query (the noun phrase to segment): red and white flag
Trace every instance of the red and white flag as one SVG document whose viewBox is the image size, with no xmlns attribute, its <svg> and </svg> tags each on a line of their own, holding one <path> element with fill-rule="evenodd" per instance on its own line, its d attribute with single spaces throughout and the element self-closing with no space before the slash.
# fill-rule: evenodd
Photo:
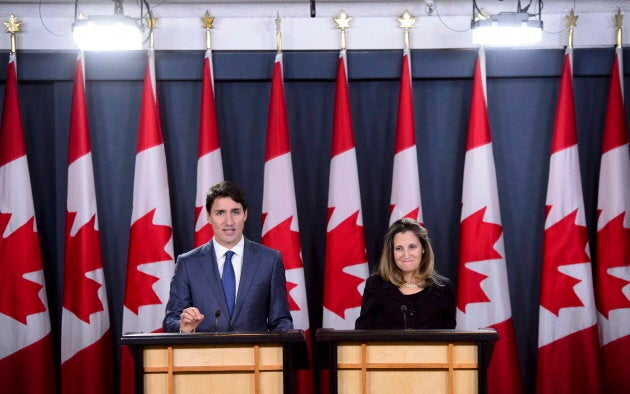
<svg viewBox="0 0 630 394">
<path fill-rule="evenodd" d="M 194 245 L 196 247 L 207 243 L 213 236 L 212 228 L 208 222 L 205 206 L 206 194 L 212 186 L 224 180 L 221 151 L 219 142 L 215 103 L 212 56 L 212 50 L 206 49 L 202 75 L 202 86 L 201 109 L 198 152 L 196 193 Z"/>
<path fill-rule="evenodd" d="M 2 292 L 0 299 L 0 391 L 8 393 L 48 393 L 56 391 L 55 368 L 52 351 L 53 344 L 41 253 L 37 230 L 26 150 L 19 109 L 15 54 L 11 54 L 8 66 L 0 131 L 0 271 L 0 288 Z"/>
<path fill-rule="evenodd" d="M 618 46 L 613 67 L 603 137 L 598 199 L 597 248 L 595 271 L 596 294 L 598 309 L 599 330 L 602 361 L 602 372 L 605 392 L 630 392 L 630 223 L 630 156 L 623 97 L 622 64 L 622 49 Z"/>
<path fill-rule="evenodd" d="M 569 47 L 565 54 L 552 141 L 547 195 L 539 317 L 537 388 L 537 393 L 564 394 L 595 393 L 600 391 L 598 365 L 598 340 L 596 311 L 579 162 L 572 79 L 572 51 Z"/>
<path fill-rule="evenodd" d="M 363 228 L 358 172 L 351 118 L 346 67 L 346 50 L 341 50 L 338 62 L 330 170 L 328 205 L 328 216 L 325 257 L 323 308 L 323 328 L 352 329 L 360 312 L 362 293 L 369 273 Z"/>
<path fill-rule="evenodd" d="M 61 385 L 63 393 L 89 392 L 94 393 L 109 393 L 113 391 L 113 378 L 112 341 L 106 290 L 99 236 L 97 209 L 85 88 L 83 53 L 81 51 L 76 63 L 70 125 L 68 171 L 68 188 L 66 217 L 65 262 L 61 341 Z"/>
<path fill-rule="evenodd" d="M 140 121 L 135 166 L 133 200 L 128 256 L 128 260 L 123 315 L 123 332 L 152 332 L 161 331 L 166 305 L 169 295 L 170 282 L 174 272 L 174 258 L 170 203 L 165 152 L 160 122 L 156 91 L 154 51 L 149 49 L 140 115 Z M 124 349 L 122 357 L 123 373 L 123 390 L 129 389 L 130 378 L 126 373 L 134 373 L 129 350 Z"/>
<path fill-rule="evenodd" d="M 390 219 L 390 225 L 403 217 L 411 218 L 422 222 L 422 214 L 420 192 L 420 187 L 414 117 L 413 94 L 411 71 L 411 58 L 409 49 L 405 49 L 403 54 L 396 135 L 395 149 L 390 207 L 391 212 Z"/>
<path fill-rule="evenodd" d="M 475 329 L 488 327 L 495 328 L 500 336 L 494 348 L 488 371 L 488 393 L 522 393 L 522 384 L 511 310 L 505 253 L 492 141 L 487 111 L 485 61 L 485 51 L 480 47 L 478 60 L 475 66 L 471 108 L 464 168 L 461 221 L 460 228 L 460 248 L 458 274 L 458 285 L 456 319 L 458 329 Z"/>
<path fill-rule="evenodd" d="M 277 53 L 274 64 L 270 102 L 264 173 L 264 184 L 262 210 L 263 217 L 262 232 L 262 243 L 281 252 L 286 275 L 286 282 L 289 305 L 295 328 L 306 330 L 308 339 L 309 320 L 304 269 L 302 258 L 295 191 L 283 81 L 282 53 Z M 311 370 L 298 370 L 297 379 L 298 392 L 303 393 L 313 392 L 313 379 Z"/>
</svg>

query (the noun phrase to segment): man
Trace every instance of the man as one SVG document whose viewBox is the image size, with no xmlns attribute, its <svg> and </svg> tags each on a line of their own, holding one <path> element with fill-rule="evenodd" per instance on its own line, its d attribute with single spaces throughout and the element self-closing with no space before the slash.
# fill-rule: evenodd
<svg viewBox="0 0 630 394">
<path fill-rule="evenodd" d="M 247 206 L 244 191 L 232 182 L 224 181 L 212 187 L 206 196 L 206 211 L 215 236 L 210 242 L 178 257 L 174 276 L 171 283 L 170 295 L 163 324 L 164 331 L 188 333 L 198 331 L 283 331 L 292 329 L 293 325 L 287 299 L 285 273 L 280 253 L 243 237 L 243 230 L 247 216 Z"/>
</svg>

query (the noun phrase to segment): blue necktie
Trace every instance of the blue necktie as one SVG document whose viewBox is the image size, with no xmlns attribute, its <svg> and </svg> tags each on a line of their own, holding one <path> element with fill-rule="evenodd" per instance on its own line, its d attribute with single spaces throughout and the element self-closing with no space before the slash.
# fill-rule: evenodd
<svg viewBox="0 0 630 394">
<path fill-rule="evenodd" d="M 232 257 L 235 253 L 232 251 L 227 251 L 225 255 L 225 260 L 223 270 L 223 274 L 221 280 L 225 297 L 226 299 L 229 314 L 232 315 L 234 309 L 235 301 L 235 295 L 236 289 L 235 276 L 234 269 L 232 263 Z"/>
</svg>

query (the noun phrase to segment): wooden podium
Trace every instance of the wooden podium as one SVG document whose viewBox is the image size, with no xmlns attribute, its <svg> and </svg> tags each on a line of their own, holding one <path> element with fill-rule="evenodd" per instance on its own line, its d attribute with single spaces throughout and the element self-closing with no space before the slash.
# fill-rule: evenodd
<svg viewBox="0 0 630 394">
<path fill-rule="evenodd" d="M 304 343 L 305 335 L 303 330 L 292 330 L 287 332 L 243 333 L 202 333 L 182 334 L 176 333 L 126 334 L 121 337 L 121 344 L 129 346 L 134 356 L 136 393 L 207 393 L 211 392 L 224 393 L 290 393 L 292 389 L 292 347 Z"/>
<path fill-rule="evenodd" d="M 486 372 L 493 344 L 498 338 L 496 331 L 488 329 L 468 331 L 448 330 L 341 330 L 319 329 L 316 334 L 316 341 L 328 344 L 328 360 L 330 372 L 330 393 L 393 393 L 397 394 L 420 393 L 434 394 L 438 393 L 451 394 L 486 393 Z"/>
</svg>

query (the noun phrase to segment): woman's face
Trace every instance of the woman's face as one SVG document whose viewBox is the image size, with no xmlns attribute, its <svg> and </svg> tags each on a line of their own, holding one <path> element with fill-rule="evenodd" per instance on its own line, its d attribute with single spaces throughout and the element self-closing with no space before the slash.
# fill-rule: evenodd
<svg viewBox="0 0 630 394">
<path fill-rule="evenodd" d="M 393 241 L 393 252 L 394 260 L 399 269 L 405 274 L 408 273 L 412 273 L 418 270 L 420 265 L 422 255 L 424 251 L 420 241 L 414 233 L 410 231 L 405 231 L 395 235 Z"/>
</svg>

